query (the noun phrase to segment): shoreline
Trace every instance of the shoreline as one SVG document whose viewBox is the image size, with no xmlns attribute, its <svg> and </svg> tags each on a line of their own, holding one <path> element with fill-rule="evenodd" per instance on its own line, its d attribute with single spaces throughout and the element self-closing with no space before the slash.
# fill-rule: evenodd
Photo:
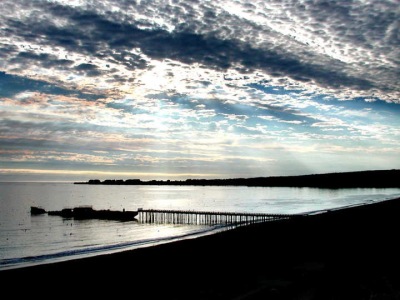
<svg viewBox="0 0 400 300">
<path fill-rule="evenodd" d="M 160 238 L 134 241 L 121 244 L 111 245 L 110 247 L 104 246 L 105 247 L 100 246 L 95 249 L 90 249 L 89 252 L 84 248 L 81 254 L 79 250 L 72 256 L 64 256 L 57 253 L 45 255 L 46 260 L 37 261 L 42 257 L 40 256 L 32 256 L 20 258 L 20 260 L 32 259 L 32 261 L 12 265 L 4 267 L 0 267 L 0 273 L 4 271 L 22 269 L 41 266 L 44 265 L 55 264 L 84 259 L 106 255 L 113 255 L 118 253 L 132 251 L 143 248 L 153 247 L 164 244 L 173 243 L 184 240 L 200 238 L 204 236 L 212 235 L 223 231 L 231 230 L 232 225 L 224 225 L 222 226 L 211 226 L 207 228 L 200 229 L 196 231 L 176 236 L 168 236 Z M 46 259 L 49 255 L 53 258 Z"/>
<path fill-rule="evenodd" d="M 197 179 L 175 180 L 157 180 L 143 181 L 140 179 L 107 179 L 102 181 L 98 179 L 91 179 L 85 182 L 74 182 L 74 184 L 103 185 L 138 185 L 197 186 L 237 186 L 260 187 L 302 187 L 325 188 L 333 189 L 346 188 L 400 188 L 400 183 L 397 179 L 400 175 L 400 170 L 393 169 L 389 170 L 377 170 L 331 173 L 288 176 L 272 176 L 266 177 L 244 178 L 214 179 Z"/>
<path fill-rule="evenodd" d="M 81 287 L 83 295 L 103 295 L 105 289 L 116 295 L 124 295 L 132 290 L 132 294 L 152 299 L 162 297 L 170 299 L 300 299 L 366 299 L 370 297 L 394 299 L 400 295 L 400 280 L 397 275 L 400 265 L 398 255 L 400 248 L 397 241 L 397 228 L 399 228 L 400 198 L 332 211 L 321 214 L 312 215 L 293 220 L 287 220 L 255 224 L 192 239 L 187 239 L 144 248 L 49 264 L 0 271 L 0 279 L 2 283 L 22 282 L 26 288 L 16 293 L 25 293 L 36 286 L 32 279 L 37 278 L 46 285 L 61 289 Z M 91 281 L 96 283 L 93 287 Z"/>
</svg>

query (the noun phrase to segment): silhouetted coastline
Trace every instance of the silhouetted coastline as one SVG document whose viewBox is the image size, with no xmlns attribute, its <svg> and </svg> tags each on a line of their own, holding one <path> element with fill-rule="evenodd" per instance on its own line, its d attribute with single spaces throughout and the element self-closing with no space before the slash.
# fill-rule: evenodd
<svg viewBox="0 0 400 300">
<path fill-rule="evenodd" d="M 213 186 L 244 186 L 267 187 L 304 187 L 327 188 L 391 188 L 400 187 L 400 170 L 373 170 L 369 171 L 348 172 L 338 173 L 332 173 L 290 176 L 279 176 L 248 178 L 218 179 L 197 179 L 175 180 L 159 180 L 143 181 L 139 179 L 117 180 L 113 179 L 109 179 L 102 181 L 98 179 L 93 179 L 86 182 L 75 182 L 75 184 L 108 185 L 174 185 Z"/>
<path fill-rule="evenodd" d="M 150 299 L 317 299 L 397 299 L 400 294 L 400 279 L 398 275 L 400 269 L 399 246 L 397 235 L 400 222 L 400 198 L 382 202 L 336 210 L 294 219 L 250 225 L 208 236 L 113 254 L 12 270 L 0 271 L 0 280 L 6 289 L 14 283 L 22 284 L 23 288 L 13 289 L 13 296 L 37 294 L 39 288 L 50 286 L 58 292 L 74 290 L 74 295 L 92 298 L 109 294 L 114 298 L 128 296 Z M 40 287 L 35 279 L 40 279 Z"/>
</svg>

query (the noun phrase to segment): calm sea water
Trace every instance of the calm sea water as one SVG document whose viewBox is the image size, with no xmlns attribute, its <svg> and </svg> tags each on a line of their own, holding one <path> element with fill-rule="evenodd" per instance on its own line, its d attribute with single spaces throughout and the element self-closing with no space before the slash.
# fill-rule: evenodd
<svg viewBox="0 0 400 300">
<path fill-rule="evenodd" d="M 184 238 L 213 233 L 222 228 L 217 226 L 179 225 L 165 225 L 145 224 L 138 221 L 126 222 L 95 220 L 76 220 L 46 215 L 30 216 L 30 206 L 40 206 L 48 210 L 60 210 L 64 208 L 90 204 L 94 209 L 133 210 L 140 208 L 243 212 L 278 213 L 300 213 L 333 208 L 400 197 L 400 189 L 335 189 L 293 188 L 229 187 L 169 186 L 109 186 L 77 185 L 69 183 L 0 183 L 0 270 L 5 269 L 52 262 L 142 247 Z"/>
</svg>

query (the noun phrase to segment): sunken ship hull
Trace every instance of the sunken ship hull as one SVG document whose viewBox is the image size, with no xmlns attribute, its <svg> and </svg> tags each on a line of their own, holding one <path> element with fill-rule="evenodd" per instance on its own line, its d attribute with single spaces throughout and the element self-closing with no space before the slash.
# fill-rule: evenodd
<svg viewBox="0 0 400 300">
<path fill-rule="evenodd" d="M 60 216 L 64 218 L 71 218 L 83 220 L 88 219 L 116 220 L 123 221 L 127 221 L 134 220 L 138 213 L 137 211 L 128 211 L 122 210 L 124 211 L 102 210 L 95 210 L 91 207 L 83 206 L 85 207 L 66 208 L 59 211 L 47 211 L 48 215 L 56 216 Z M 32 213 L 32 207 L 31 210 Z"/>
</svg>

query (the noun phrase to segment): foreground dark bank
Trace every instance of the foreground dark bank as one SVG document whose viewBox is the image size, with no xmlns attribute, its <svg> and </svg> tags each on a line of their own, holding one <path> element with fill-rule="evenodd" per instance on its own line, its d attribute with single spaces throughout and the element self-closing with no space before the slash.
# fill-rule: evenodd
<svg viewBox="0 0 400 300">
<path fill-rule="evenodd" d="M 142 297 L 146 299 L 332 299 L 400 299 L 400 267 L 398 235 L 400 206 L 400 198 L 389 201 L 328 212 L 323 214 L 307 216 L 296 219 L 247 226 L 209 236 L 114 254 L 65 262 L 0 272 L 0 278 L 4 291 L 17 282 L 17 288 L 12 289 L 13 296 L 42 294 L 46 297 L 65 295 L 74 297 L 81 296 L 94 297 L 108 295 L 113 297 L 128 296 L 133 298 Z M 55 294 L 49 291 L 50 286 Z"/>
<path fill-rule="evenodd" d="M 178 180 L 160 180 L 142 181 L 138 179 L 119 180 L 109 179 L 102 181 L 97 179 L 93 179 L 86 182 L 75 182 L 75 184 L 108 185 L 183 185 L 206 186 L 248 186 L 271 187 L 304 187 L 327 188 L 391 188 L 400 187 L 400 170 L 373 170 L 369 171 L 348 172 L 338 173 L 313 174 L 309 175 L 268 177 L 246 178 L 220 179 L 188 179 L 184 181 Z"/>
</svg>

